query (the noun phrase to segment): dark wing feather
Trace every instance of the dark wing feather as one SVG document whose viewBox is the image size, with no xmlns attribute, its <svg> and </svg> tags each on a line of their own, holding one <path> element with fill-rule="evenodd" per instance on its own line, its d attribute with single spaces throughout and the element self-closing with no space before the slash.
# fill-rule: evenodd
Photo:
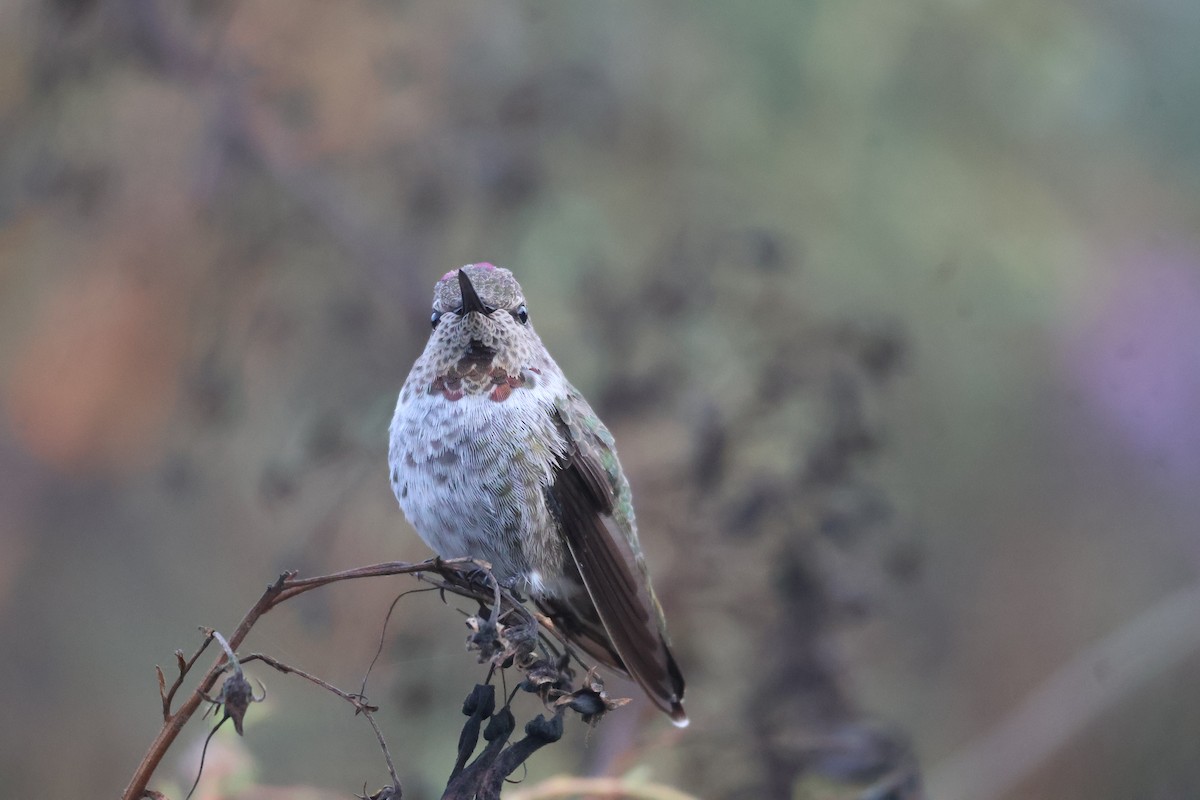
<svg viewBox="0 0 1200 800">
<path fill-rule="evenodd" d="M 601 621 L 572 561 L 570 568 L 573 575 L 568 576 L 579 591 L 570 596 L 535 595 L 532 599 L 536 605 L 554 624 L 557 630 L 598 664 L 606 666 L 628 678 L 629 673 Z"/>
<path fill-rule="evenodd" d="M 548 500 L 558 520 L 569 551 L 610 642 L 628 674 L 643 688 L 655 703 L 678 723 L 685 724 L 687 719 L 681 704 L 684 686 L 682 676 L 671 654 L 659 625 L 659 619 L 648 582 L 643 575 L 633 548 L 613 517 L 615 498 L 612 483 L 599 460 L 584 453 L 572 442 L 571 450 L 557 468 L 553 485 L 548 489 Z M 596 655 L 592 648 L 581 642 L 591 654 Z"/>
</svg>

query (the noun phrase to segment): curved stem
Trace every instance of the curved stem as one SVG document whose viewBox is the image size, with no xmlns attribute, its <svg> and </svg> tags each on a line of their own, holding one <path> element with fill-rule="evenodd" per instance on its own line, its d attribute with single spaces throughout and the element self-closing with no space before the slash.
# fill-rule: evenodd
<svg viewBox="0 0 1200 800">
<path fill-rule="evenodd" d="M 435 559 L 421 563 L 385 562 L 307 578 L 298 578 L 296 572 L 285 572 L 270 586 L 244 616 L 228 640 L 228 648 L 214 662 L 195 689 L 173 713 L 164 707 L 165 719 L 161 729 L 140 762 L 122 796 L 122 800 L 143 800 L 150 778 L 186 723 L 190 720 L 222 674 L 230 652 L 235 652 L 258 620 L 277 605 L 308 591 L 342 581 L 407 574 L 435 573 L 442 579 L 430 581 L 443 590 L 486 603 L 495 602 L 498 609 L 501 599 L 512 600 L 514 606 L 521 605 L 490 576 L 490 564 L 469 558 Z M 198 657 L 199 653 L 189 661 L 180 665 L 180 675 L 171 691 L 172 695 Z M 481 571 L 489 577 L 486 588 L 471 581 L 475 571 Z M 394 779 L 394 770 L 389 756 L 388 761 Z M 211 633 L 206 638 L 205 647 L 213 637 Z"/>
</svg>

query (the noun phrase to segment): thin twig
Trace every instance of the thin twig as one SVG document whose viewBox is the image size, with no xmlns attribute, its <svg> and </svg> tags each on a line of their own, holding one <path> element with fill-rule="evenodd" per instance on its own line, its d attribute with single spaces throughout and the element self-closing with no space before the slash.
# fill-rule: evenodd
<svg viewBox="0 0 1200 800">
<path fill-rule="evenodd" d="M 485 562 L 467 558 L 435 559 L 415 564 L 406 562 L 385 562 L 352 569 L 326 575 L 309 578 L 294 578 L 289 580 L 271 605 L 276 605 L 302 593 L 337 582 L 372 577 L 379 577 L 428 572 L 443 573 L 466 573 L 465 566 L 475 570 L 490 571 L 490 566 Z M 472 597 L 477 595 L 467 593 L 463 589 L 457 593 Z"/>
<path fill-rule="evenodd" d="M 387 628 L 393 613 L 399 601 L 410 594 L 437 591 L 437 586 L 407 590 L 399 594 L 394 598 L 387 611 L 380 634 L 380 638 L 374 655 L 363 677 L 359 692 L 359 696 L 365 696 L 367 683 L 370 676 L 378 660 L 382 654 L 386 642 Z"/>
<path fill-rule="evenodd" d="M 353 705 L 356 713 L 364 716 L 373 729 L 387 764 L 393 787 L 399 787 L 400 783 L 391 754 L 381 731 L 373 716 L 373 712 L 379 709 L 368 703 L 362 694 L 350 694 L 320 678 L 305 671 L 282 662 L 270 656 L 260 653 L 253 653 L 241 659 L 242 665 L 253 660 L 260 661 L 285 674 L 294 674 L 338 696 Z"/>
<path fill-rule="evenodd" d="M 348 693 L 310 673 L 282 662 L 268 655 L 260 653 L 253 653 L 240 659 L 243 665 L 251 661 L 260 661 L 285 674 L 293 674 L 315 684 L 354 705 L 357 713 L 379 710 L 376 706 L 369 704 L 362 695 Z"/>
<path fill-rule="evenodd" d="M 208 747 L 213 737 L 222 726 L 231 717 L 225 716 L 218 720 L 204 740 L 196 776 L 192 785 L 184 799 L 190 800 L 196 789 L 202 776 Z"/>
<path fill-rule="evenodd" d="M 213 638 L 214 630 L 207 628 L 203 628 L 206 634 L 203 641 L 192 657 L 184 662 L 181 649 L 176 651 L 178 675 L 169 690 L 163 698 L 163 712 L 164 722 L 170 718 L 170 707 L 176 693 L 181 686 L 186 675 L 211 642 Z"/>
</svg>

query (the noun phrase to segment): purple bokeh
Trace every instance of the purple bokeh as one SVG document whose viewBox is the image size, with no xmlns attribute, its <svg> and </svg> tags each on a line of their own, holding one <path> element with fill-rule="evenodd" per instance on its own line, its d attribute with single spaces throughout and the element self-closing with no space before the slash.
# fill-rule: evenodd
<svg viewBox="0 0 1200 800">
<path fill-rule="evenodd" d="M 1084 385 L 1089 407 L 1113 426 L 1132 448 L 1178 477 L 1194 478 L 1200 470 L 1200 254 L 1180 250 L 1172 252 L 1152 251 L 1137 253 L 1127 259 L 1100 312 L 1079 331 L 1068 348 L 1069 365 Z"/>
</svg>

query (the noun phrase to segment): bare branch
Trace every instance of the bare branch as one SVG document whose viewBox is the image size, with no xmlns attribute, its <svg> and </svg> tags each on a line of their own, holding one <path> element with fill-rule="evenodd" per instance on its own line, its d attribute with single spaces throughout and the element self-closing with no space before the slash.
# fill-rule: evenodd
<svg viewBox="0 0 1200 800">
<path fill-rule="evenodd" d="M 243 677 L 235 652 L 261 617 L 280 603 L 314 589 L 349 580 L 409 574 L 441 591 L 478 601 L 481 612 L 467 620 L 473 632 L 468 645 L 479 652 L 481 661 L 491 661 L 490 673 L 513 665 L 527 673 L 519 688 L 539 694 L 546 703 L 580 694 L 572 691 L 572 673 L 568 666 L 574 650 L 566 646 L 561 653 L 543 635 L 554 636 L 566 645 L 564 637 L 523 605 L 523 599 L 496 582 L 487 563 L 472 559 L 435 559 L 421 563 L 385 562 L 321 576 L 300 579 L 295 572 L 285 572 L 265 590 L 227 639 L 209 628 L 198 652 L 186 661 L 178 653 L 180 675 L 164 696 L 164 724 L 137 768 L 121 799 L 141 800 L 150 778 L 181 730 L 203 702 L 219 702 L 240 729 L 239 709 L 255 699 Z M 507 704 L 494 716 L 490 708 L 469 720 L 460 740 L 460 759 L 451 783 L 472 797 L 497 796 L 503 780 L 535 751 L 561 737 L 563 708 L 550 721 L 540 716 L 526 726 L 526 737 L 505 747 L 516 723 Z M 258 660 L 282 672 L 296 674 L 352 703 L 371 725 L 383 751 L 393 783 L 391 797 L 399 797 L 399 783 L 391 756 L 372 713 L 378 709 L 368 704 L 362 694 L 350 694 L 317 677 L 265 655 L 256 653 L 244 660 Z M 224 650 L 177 710 L 171 714 L 170 701 L 204 649 L 216 637 Z M 225 683 L 240 678 L 234 708 L 224 688 L 216 701 L 208 695 L 230 663 L 236 672 Z M 471 765 L 463 766 L 475 748 L 483 719 L 490 719 L 482 735 L 490 743 Z M 579 690 L 602 696 L 592 687 Z M 447 797 L 456 797 L 447 786 Z"/>
</svg>

